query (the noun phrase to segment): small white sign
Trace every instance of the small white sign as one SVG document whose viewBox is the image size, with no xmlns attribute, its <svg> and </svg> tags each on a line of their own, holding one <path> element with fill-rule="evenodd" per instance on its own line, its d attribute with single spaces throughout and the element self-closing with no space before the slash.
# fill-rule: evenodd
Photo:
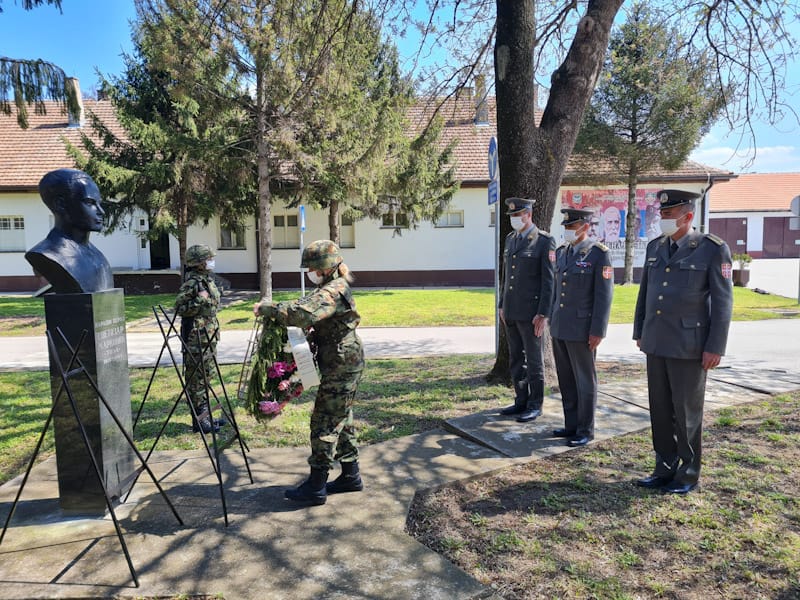
<svg viewBox="0 0 800 600">
<path fill-rule="evenodd" d="M 300 377 L 304 389 L 309 389 L 319 385 L 320 381 L 313 355 L 311 351 L 307 340 L 301 328 L 295 327 L 287 327 L 288 338 L 297 367 L 297 372 Z"/>
</svg>

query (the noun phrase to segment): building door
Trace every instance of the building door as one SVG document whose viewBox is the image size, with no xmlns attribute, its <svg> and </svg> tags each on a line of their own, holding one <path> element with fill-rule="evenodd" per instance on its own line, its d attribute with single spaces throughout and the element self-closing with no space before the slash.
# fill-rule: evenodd
<svg viewBox="0 0 800 600">
<path fill-rule="evenodd" d="M 715 218 L 711 217 L 709 224 L 711 233 L 723 239 L 728 245 L 732 254 L 743 253 L 747 252 L 747 218 Z"/>
<path fill-rule="evenodd" d="M 168 234 L 164 233 L 156 240 L 150 240 L 150 259 L 151 269 L 155 270 L 170 269 L 169 238 Z"/>
<path fill-rule="evenodd" d="M 768 217 L 764 219 L 764 258 L 793 258 L 800 257 L 800 231 L 789 229 L 790 217 Z"/>
</svg>

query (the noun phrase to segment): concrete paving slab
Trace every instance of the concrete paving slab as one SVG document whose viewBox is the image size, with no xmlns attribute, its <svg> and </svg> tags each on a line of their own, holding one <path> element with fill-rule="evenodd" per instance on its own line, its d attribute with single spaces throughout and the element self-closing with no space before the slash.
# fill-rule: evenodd
<svg viewBox="0 0 800 600">
<path fill-rule="evenodd" d="M 764 369 L 747 369 L 739 367 L 724 368 L 716 369 L 709 374 L 709 378 L 718 381 L 727 383 L 751 390 L 768 394 L 776 394 L 789 392 L 800 388 L 800 373 L 786 370 Z"/>
<path fill-rule="evenodd" d="M 445 421 L 447 429 L 483 445 L 511 458 L 537 458 L 562 452 L 569 449 L 564 440 L 552 436 L 553 429 L 563 427 L 563 416 L 561 400 L 558 395 L 546 396 L 543 408 L 543 415 L 531 423 L 518 423 L 513 416 L 500 416 L 496 409 Z M 598 400 L 596 415 L 596 441 L 649 426 L 649 413 L 640 407 L 607 396 Z"/>
</svg>

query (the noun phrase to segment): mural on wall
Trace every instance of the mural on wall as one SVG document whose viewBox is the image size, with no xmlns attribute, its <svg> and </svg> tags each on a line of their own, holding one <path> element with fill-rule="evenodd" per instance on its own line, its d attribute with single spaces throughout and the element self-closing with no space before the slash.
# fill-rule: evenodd
<svg viewBox="0 0 800 600">
<path fill-rule="evenodd" d="M 594 215 L 590 225 L 589 238 L 602 242 L 610 248 L 613 267 L 624 267 L 625 245 L 625 226 L 629 191 L 625 188 L 606 190 L 570 190 L 562 192 L 562 208 L 572 207 L 594 210 Z M 656 195 L 659 188 L 638 188 L 636 192 L 636 222 L 634 246 L 634 267 L 642 267 L 647 243 L 661 234 L 659 225 L 660 217 Z"/>
</svg>

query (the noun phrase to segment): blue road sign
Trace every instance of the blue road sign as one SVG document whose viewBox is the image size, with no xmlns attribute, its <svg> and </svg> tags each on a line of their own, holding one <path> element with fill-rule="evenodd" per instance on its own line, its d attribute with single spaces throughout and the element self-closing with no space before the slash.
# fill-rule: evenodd
<svg viewBox="0 0 800 600">
<path fill-rule="evenodd" d="M 497 179 L 498 175 L 498 149 L 496 137 L 492 136 L 489 143 L 488 154 L 488 165 L 489 179 L 493 181 Z"/>
<path fill-rule="evenodd" d="M 496 179 L 489 182 L 488 189 L 488 204 L 491 205 L 498 201 L 499 193 L 499 184 Z"/>
<path fill-rule="evenodd" d="M 305 209 L 304 205 L 300 205 L 299 208 L 299 212 L 300 230 L 301 232 L 305 232 L 306 228 L 305 217 Z"/>
</svg>

